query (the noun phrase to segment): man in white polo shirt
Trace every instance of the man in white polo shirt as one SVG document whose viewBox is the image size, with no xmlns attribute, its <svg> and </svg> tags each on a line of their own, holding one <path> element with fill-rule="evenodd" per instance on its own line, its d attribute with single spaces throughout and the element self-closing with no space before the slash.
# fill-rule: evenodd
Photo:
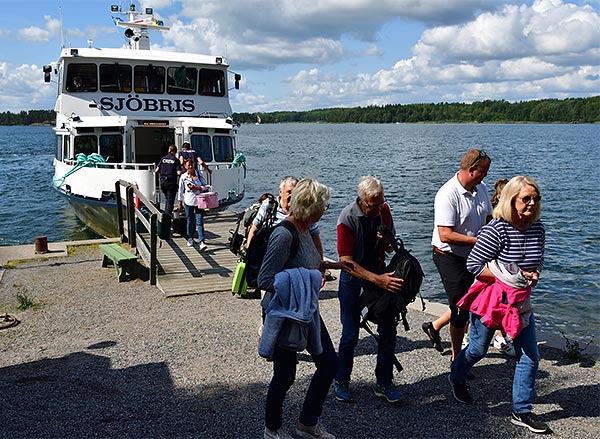
<svg viewBox="0 0 600 439">
<path fill-rule="evenodd" d="M 478 230 L 491 219 L 492 207 L 486 185 L 482 182 L 490 169 L 491 159 L 483 150 L 473 149 L 463 155 L 459 171 L 437 191 L 434 206 L 434 227 L 432 237 L 433 260 L 437 268 L 449 300 L 450 314 L 450 332 L 453 361 L 460 351 L 469 312 L 458 308 L 455 304 L 466 294 L 475 277 L 466 269 L 466 259 L 475 243 Z M 435 338 L 439 342 L 439 331 L 446 322 L 443 315 L 438 321 L 424 323 L 423 328 L 435 347 Z"/>
</svg>

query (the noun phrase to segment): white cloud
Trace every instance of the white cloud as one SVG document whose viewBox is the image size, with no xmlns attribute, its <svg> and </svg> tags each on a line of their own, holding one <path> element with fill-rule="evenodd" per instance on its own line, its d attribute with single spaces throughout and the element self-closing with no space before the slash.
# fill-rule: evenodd
<svg viewBox="0 0 600 439">
<path fill-rule="evenodd" d="M 345 36 L 373 44 L 382 25 L 397 18 L 412 19 L 426 22 L 455 23 L 473 16 L 477 10 L 490 10 L 497 6 L 498 0 L 432 0 L 425 2 L 416 2 L 412 0 L 348 0 L 341 2 L 337 0 L 323 0 L 316 2 L 300 2 L 296 0 L 233 0 L 226 2 L 219 0 L 206 0 L 202 2 L 191 0 L 182 0 L 182 10 L 178 17 L 171 17 L 171 31 L 164 35 L 165 42 L 182 51 L 193 51 L 202 53 L 225 54 L 236 61 L 240 69 L 255 68 L 272 69 L 278 65 L 293 63 L 309 63 L 326 64 L 336 62 L 350 55 L 339 41 Z M 374 44 L 366 55 L 381 54 Z"/>
<path fill-rule="evenodd" d="M 302 70 L 292 78 L 294 102 L 300 102 L 307 109 L 326 98 L 329 105 L 364 105 L 364 101 L 383 103 L 400 103 L 438 101 L 443 100 L 518 99 L 589 95 L 600 92 L 600 15 L 591 7 L 566 4 L 559 0 L 537 0 L 531 7 L 510 5 L 495 13 L 484 13 L 466 24 L 433 28 L 425 31 L 413 50 L 413 58 L 399 60 L 393 67 L 370 74 L 358 74 L 341 77 L 323 72 Z"/>
<path fill-rule="evenodd" d="M 60 33 L 60 21 L 49 16 L 44 16 L 46 23 L 45 27 L 41 28 L 36 26 L 32 26 L 18 30 L 17 33 L 19 39 L 31 42 L 48 42 L 52 38 Z"/>
<path fill-rule="evenodd" d="M 42 71 L 40 67 L 33 65 L 24 65 L 16 66 L 4 62 L 0 62 L 0 107 L 5 111 L 17 112 L 24 109 L 23 103 L 27 101 L 28 109 L 48 109 L 53 108 L 56 94 L 55 85 L 44 83 Z"/>
</svg>

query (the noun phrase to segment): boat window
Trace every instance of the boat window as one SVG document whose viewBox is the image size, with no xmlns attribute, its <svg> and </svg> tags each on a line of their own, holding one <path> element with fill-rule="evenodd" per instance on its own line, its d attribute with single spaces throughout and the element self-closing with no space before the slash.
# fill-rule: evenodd
<svg viewBox="0 0 600 439">
<path fill-rule="evenodd" d="M 132 69 L 130 65 L 125 65 L 116 63 L 114 64 L 100 64 L 100 90 L 104 92 L 116 92 L 129 93 L 132 89 L 131 85 L 132 77 Z"/>
<path fill-rule="evenodd" d="M 56 137 L 56 143 L 55 158 L 60 161 L 62 162 L 63 158 L 62 151 L 63 153 L 62 144 L 63 136 L 59 135 L 57 136 Z"/>
<path fill-rule="evenodd" d="M 225 78 L 223 70 L 205 69 L 201 69 L 199 76 L 199 94 L 209 96 L 225 96 Z"/>
<path fill-rule="evenodd" d="M 67 66 L 66 85 L 66 90 L 70 92 L 97 92 L 97 69 L 96 65 L 91 63 L 87 64 L 81 63 L 72 63 Z"/>
<path fill-rule="evenodd" d="M 196 93 L 197 73 L 197 68 L 188 68 L 184 66 L 180 67 L 171 67 L 167 69 L 167 94 L 182 94 L 187 95 Z"/>
<path fill-rule="evenodd" d="M 213 139 L 215 157 L 215 161 L 220 162 L 232 162 L 234 157 L 233 152 L 233 141 L 231 137 L 227 136 L 214 136 Z"/>
<path fill-rule="evenodd" d="M 123 161 L 123 157 L 122 136 L 119 134 L 106 134 L 100 136 L 100 155 L 104 157 L 107 162 L 116 163 L 120 163 Z"/>
<path fill-rule="evenodd" d="M 161 66 L 145 65 L 140 65 L 134 67 L 134 84 L 135 92 L 140 93 L 149 93 L 160 94 L 164 93 L 165 83 L 165 68 Z"/>
<path fill-rule="evenodd" d="M 211 145 L 211 140 L 210 136 L 206 135 L 191 135 L 191 148 L 196 151 L 199 156 L 206 162 L 213 162 L 213 157 Z"/>
<path fill-rule="evenodd" d="M 74 138 L 74 155 L 76 156 L 80 153 L 87 155 L 98 152 L 97 145 L 97 140 L 96 136 L 92 135 L 86 135 L 82 136 L 78 136 Z"/>
<path fill-rule="evenodd" d="M 68 136 L 64 136 L 63 147 L 63 159 L 72 158 L 70 155 L 70 137 Z"/>
</svg>

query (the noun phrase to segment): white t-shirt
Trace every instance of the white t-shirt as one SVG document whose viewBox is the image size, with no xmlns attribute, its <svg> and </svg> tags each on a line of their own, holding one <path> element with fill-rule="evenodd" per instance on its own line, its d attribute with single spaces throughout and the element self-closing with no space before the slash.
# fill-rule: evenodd
<svg viewBox="0 0 600 439">
<path fill-rule="evenodd" d="M 441 242 L 439 235 L 438 226 L 452 227 L 455 232 L 468 236 L 476 236 L 480 228 L 486 224 L 486 218 L 492 214 L 492 207 L 486 185 L 482 182 L 474 188 L 472 193 L 462 187 L 456 173 L 453 178 L 447 181 L 437 192 L 434 205 L 434 227 L 432 237 L 432 245 L 443 251 L 448 251 L 465 258 L 469 255 L 472 246 L 461 246 Z"/>
</svg>

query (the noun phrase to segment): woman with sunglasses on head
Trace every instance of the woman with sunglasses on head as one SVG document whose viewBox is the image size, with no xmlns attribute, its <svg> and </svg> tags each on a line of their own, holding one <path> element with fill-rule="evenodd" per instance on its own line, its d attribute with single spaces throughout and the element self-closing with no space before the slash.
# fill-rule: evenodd
<svg viewBox="0 0 600 439">
<path fill-rule="evenodd" d="M 539 359 L 534 317 L 531 306 L 531 289 L 536 286 L 544 261 L 545 229 L 540 219 L 541 209 L 541 196 L 539 186 L 533 178 L 526 176 L 516 176 L 509 181 L 504 188 L 498 204 L 493 211 L 493 220 L 480 230 L 476 243 L 467 260 L 467 267 L 477 278 L 467 294 L 458 304 L 461 308 L 470 310 L 470 340 L 467 348 L 462 350 L 453 364 L 450 378 L 455 398 L 461 403 L 471 403 L 472 399 L 465 383 L 466 377 L 472 366 L 484 357 L 496 330 L 502 328 L 512 337 L 516 355 L 516 363 L 512 393 L 512 408 L 511 423 L 525 427 L 535 433 L 550 433 L 550 429 L 546 424 L 537 420 L 531 410 L 535 395 L 535 382 Z"/>
</svg>

